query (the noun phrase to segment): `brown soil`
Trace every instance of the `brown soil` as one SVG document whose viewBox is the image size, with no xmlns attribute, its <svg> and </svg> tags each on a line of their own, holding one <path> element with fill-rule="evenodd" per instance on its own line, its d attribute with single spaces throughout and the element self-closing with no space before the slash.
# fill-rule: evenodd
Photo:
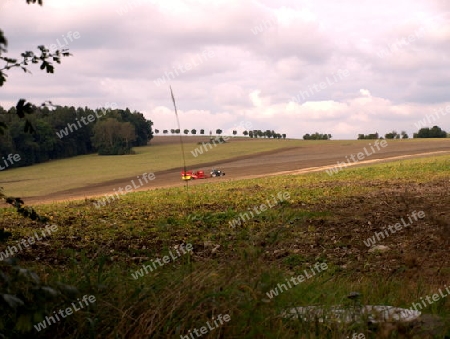
<svg viewBox="0 0 450 339">
<path fill-rule="evenodd" d="M 446 154 L 450 154 L 450 139 L 419 142 L 388 141 L 388 146 L 373 153 L 369 145 L 373 144 L 374 140 L 368 140 L 367 143 L 355 145 L 344 141 L 338 144 L 325 142 L 319 146 L 293 147 L 225 160 L 218 163 L 205 163 L 197 166 L 192 170 L 201 169 L 208 170 L 213 167 L 218 168 L 226 173 L 225 177 L 198 180 L 189 182 L 192 186 L 214 180 L 232 180 L 261 177 L 269 175 L 290 174 L 298 174 L 316 171 L 321 171 L 334 166 L 338 161 L 346 162 L 350 155 L 364 152 L 364 145 L 370 155 L 361 161 L 354 163 L 350 160 L 351 165 L 359 166 L 379 162 Z M 63 191 L 55 192 L 51 194 L 26 198 L 26 203 L 31 205 L 36 204 L 87 198 L 109 194 L 115 189 L 129 185 L 134 177 L 130 177 Z M 157 188 L 183 185 L 180 175 L 180 167 L 170 170 L 155 172 L 155 180 L 139 189 L 144 190 Z M 179 137 L 160 137 L 155 139 L 154 144 L 179 142 Z M 252 142 L 250 138 L 233 140 L 238 148 L 238 142 Z M 190 137 L 188 141 L 203 140 L 206 137 Z"/>
<path fill-rule="evenodd" d="M 281 237 L 279 242 L 269 244 L 263 239 L 255 245 L 261 247 L 267 262 L 286 265 L 286 258 L 297 256 L 312 264 L 321 258 L 344 274 L 352 275 L 356 280 L 361 276 L 374 275 L 381 279 L 395 279 L 407 281 L 424 281 L 436 291 L 449 285 L 450 267 L 449 247 L 450 243 L 450 224 L 448 216 L 450 212 L 449 177 L 425 183 L 392 183 L 380 180 L 364 181 L 369 193 L 338 199 L 326 195 L 319 204 L 310 205 L 299 200 L 297 209 L 324 213 L 324 217 L 313 217 L 309 220 L 295 219 L 278 229 L 292 236 Z M 337 161 L 345 162 L 345 157 L 362 151 L 363 145 L 351 145 L 344 142 L 330 145 L 325 142 L 319 147 L 296 147 L 227 160 L 216 164 L 205 164 L 196 167 L 207 169 L 212 165 L 226 172 L 226 177 L 193 181 L 189 184 L 195 185 L 216 180 L 233 180 L 283 174 L 298 174 L 324 170 L 335 165 Z M 435 140 L 424 142 L 392 142 L 385 148 L 354 165 L 363 166 L 368 164 L 437 155 L 450 154 L 450 140 Z M 38 203 L 77 199 L 110 193 L 114 188 L 127 186 L 133 177 L 66 191 L 56 192 L 47 196 L 27 198 L 26 203 Z M 368 239 L 399 222 L 403 218 L 409 225 L 375 243 L 390 247 L 386 253 L 370 253 L 366 244 Z M 433 316 L 423 315 L 414 332 L 421 338 L 434 337 L 442 327 L 442 320 Z M 180 178 L 180 168 L 155 173 L 156 178 L 151 184 L 152 188 L 184 185 Z M 233 253 L 221 249 L 217 252 L 203 243 L 194 243 L 196 259 L 212 256 L 229 260 Z M 107 247 L 119 253 L 129 246 L 130 238 L 116 240 Z M 45 248 L 39 256 L 41 261 L 52 262 L 59 258 L 56 253 Z M 311 186 L 333 186 L 358 185 L 358 182 L 340 182 L 312 183 Z M 425 212 L 425 218 L 409 223 L 407 219 L 415 211 Z M 150 249 L 153 240 L 139 237 L 135 242 Z M 28 258 L 22 253 L 25 259 L 32 260 L 37 253 L 33 252 Z M 411 325 L 402 330 L 412 332 Z M 289 269 L 294 270 L 296 265 L 294 261 Z"/>
</svg>

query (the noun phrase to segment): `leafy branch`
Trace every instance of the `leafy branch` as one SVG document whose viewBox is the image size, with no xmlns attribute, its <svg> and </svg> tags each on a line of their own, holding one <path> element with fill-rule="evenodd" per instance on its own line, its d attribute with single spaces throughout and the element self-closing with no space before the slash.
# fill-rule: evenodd
<svg viewBox="0 0 450 339">
<path fill-rule="evenodd" d="M 60 64 L 63 57 L 71 56 L 67 49 L 59 50 L 52 52 L 43 45 L 39 45 L 38 48 L 41 54 L 36 54 L 32 51 L 26 51 L 21 54 L 21 59 L 2 56 L 2 53 L 6 53 L 7 51 L 8 42 L 4 35 L 2 30 L 0 30 L 0 58 L 4 63 L 3 67 L 0 70 L 0 87 L 2 87 L 7 80 L 7 76 L 6 72 L 14 68 L 20 68 L 26 73 L 32 73 L 29 69 L 30 64 L 40 64 L 40 70 L 44 70 L 48 73 L 54 73 L 54 62 Z M 27 103 L 25 99 L 20 99 L 16 106 L 16 113 L 20 119 L 25 119 L 24 133 L 34 133 L 35 131 L 30 121 L 26 118 L 26 114 L 32 114 L 36 108 L 33 104 Z M 5 130 L 7 129 L 7 125 L 3 122 L 0 122 L 0 135 L 3 135 Z M 27 3 L 36 3 L 36 0 L 27 0 Z M 42 0 L 37 1 L 42 6 Z"/>
<path fill-rule="evenodd" d="M 20 198 L 16 197 L 6 196 L 3 191 L 3 187 L 0 187 L 0 199 L 5 201 L 8 204 L 15 208 L 17 212 L 23 216 L 23 217 L 28 218 L 32 220 L 37 220 L 44 223 L 50 220 L 46 217 L 40 216 L 33 208 L 29 206 L 25 206 L 25 205 L 24 201 Z"/>
<path fill-rule="evenodd" d="M 21 60 L 0 55 L 0 60 L 4 60 L 5 64 L 0 70 L 0 88 L 6 81 L 7 74 L 4 72 L 6 71 L 19 66 L 25 73 L 32 73 L 27 67 L 30 64 L 36 64 L 40 63 L 40 69 L 44 70 L 48 73 L 54 73 L 54 67 L 52 62 L 61 63 L 61 58 L 70 56 L 68 49 L 58 50 L 52 52 L 43 45 L 39 45 L 40 55 L 36 54 L 32 51 L 26 51 L 21 54 Z M 8 42 L 4 35 L 2 30 L 0 30 L 0 53 L 6 53 Z"/>
</svg>

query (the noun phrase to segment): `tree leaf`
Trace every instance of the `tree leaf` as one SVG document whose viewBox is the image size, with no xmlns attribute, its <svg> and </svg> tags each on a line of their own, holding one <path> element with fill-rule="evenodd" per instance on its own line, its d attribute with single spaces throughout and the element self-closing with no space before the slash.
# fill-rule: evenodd
<svg viewBox="0 0 450 339">
<path fill-rule="evenodd" d="M 25 115 L 23 108 L 24 105 L 26 101 L 25 99 L 20 99 L 17 104 L 16 106 L 17 114 L 20 117 L 18 118 L 23 118 Z"/>
<path fill-rule="evenodd" d="M 0 87 L 4 85 L 3 84 L 7 81 L 6 80 L 7 75 L 4 73 L 0 71 Z"/>
</svg>

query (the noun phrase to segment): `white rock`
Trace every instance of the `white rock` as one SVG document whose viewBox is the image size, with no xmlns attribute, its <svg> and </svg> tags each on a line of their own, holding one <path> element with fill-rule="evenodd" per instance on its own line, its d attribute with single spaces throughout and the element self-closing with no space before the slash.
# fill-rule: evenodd
<svg viewBox="0 0 450 339">
<path fill-rule="evenodd" d="M 296 319 L 300 317 L 303 321 L 314 321 L 316 318 L 320 323 L 325 321 L 350 324 L 348 323 L 367 321 L 372 323 L 395 322 L 410 322 L 416 319 L 421 315 L 421 311 L 412 310 L 390 306 L 386 306 L 380 305 L 376 306 L 372 305 L 359 306 L 353 306 L 346 308 L 339 305 L 328 308 L 317 306 L 296 307 L 283 312 L 281 316 L 284 318 Z"/>
<path fill-rule="evenodd" d="M 391 249 L 387 246 L 383 245 L 377 245 L 375 246 L 374 246 L 367 252 L 372 253 L 383 253 L 388 251 Z"/>
</svg>

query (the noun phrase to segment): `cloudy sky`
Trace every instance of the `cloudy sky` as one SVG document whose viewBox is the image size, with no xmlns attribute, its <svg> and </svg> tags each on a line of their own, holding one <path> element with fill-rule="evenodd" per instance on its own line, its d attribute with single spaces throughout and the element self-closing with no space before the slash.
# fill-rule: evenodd
<svg viewBox="0 0 450 339">
<path fill-rule="evenodd" d="M 62 61 L 52 76 L 35 68 L 32 75 L 17 70 L 9 72 L 9 79 L 0 91 L 0 106 L 11 107 L 22 96 L 37 104 L 50 99 L 54 104 L 96 108 L 114 105 L 142 112 L 159 130 L 177 128 L 168 85 L 173 87 L 179 111 L 182 129 L 229 129 L 244 124 L 255 129 L 270 129 L 299 139 L 306 133 L 331 133 L 334 139 L 355 139 L 358 133 L 386 133 L 393 130 L 406 130 L 410 135 L 420 127 L 438 125 L 450 132 L 450 101 L 448 97 L 450 73 L 450 2 L 442 0 L 183 0 L 44 0 L 44 6 L 26 5 L 24 0 L 0 0 L 0 26 L 9 40 L 8 55 L 13 56 L 42 44 L 50 48 L 69 48 L 73 56 Z"/>
</svg>

